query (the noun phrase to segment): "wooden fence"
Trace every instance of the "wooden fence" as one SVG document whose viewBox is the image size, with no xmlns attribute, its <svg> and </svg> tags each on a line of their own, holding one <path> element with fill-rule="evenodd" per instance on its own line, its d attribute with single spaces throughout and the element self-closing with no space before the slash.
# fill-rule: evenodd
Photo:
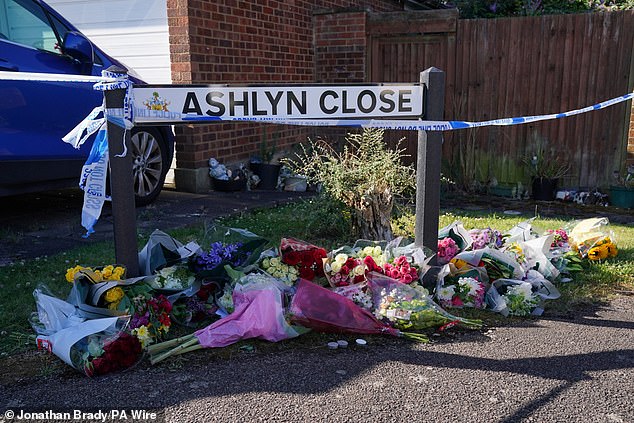
<svg viewBox="0 0 634 423">
<path fill-rule="evenodd" d="M 452 120 L 480 120 L 561 112 L 583 107 L 631 92 L 634 88 L 634 11 L 496 19 L 458 20 L 453 10 L 414 15 L 406 12 L 387 21 L 381 15 L 369 16 L 369 81 L 408 82 L 417 81 L 419 72 L 431 66 L 446 70 L 447 86 L 445 117 Z M 551 150 L 572 165 L 571 173 L 564 181 L 566 186 L 590 188 L 609 185 L 613 171 L 623 168 L 627 155 L 627 142 L 630 111 L 629 102 L 605 109 L 568 118 L 507 127 L 492 127 L 446 133 L 443 155 L 446 173 L 486 182 L 495 179 L 502 185 L 528 181 L 528 177 L 521 159 L 534 152 L 536 138 L 544 139 Z M 414 134 L 393 134 L 392 139 L 406 135 L 408 152 L 415 158 L 416 138 Z"/>
</svg>

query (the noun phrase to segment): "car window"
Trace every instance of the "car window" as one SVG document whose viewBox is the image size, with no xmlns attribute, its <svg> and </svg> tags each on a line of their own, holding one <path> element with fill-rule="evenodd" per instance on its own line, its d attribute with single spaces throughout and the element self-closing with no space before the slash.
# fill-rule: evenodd
<svg viewBox="0 0 634 423">
<path fill-rule="evenodd" d="M 0 0 L 0 36 L 11 41 L 51 52 L 59 53 L 58 45 L 59 41 L 54 30 L 51 26 L 46 13 L 39 5 L 29 0 Z"/>
</svg>

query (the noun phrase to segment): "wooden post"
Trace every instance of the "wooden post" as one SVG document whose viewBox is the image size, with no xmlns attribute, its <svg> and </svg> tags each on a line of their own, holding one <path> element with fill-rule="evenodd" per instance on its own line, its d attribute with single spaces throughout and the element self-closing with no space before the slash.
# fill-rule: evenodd
<svg viewBox="0 0 634 423">
<path fill-rule="evenodd" d="M 123 128 L 112 122 L 108 121 L 107 126 L 108 145 L 110 165 L 110 186 L 112 203 L 113 225 L 116 263 L 126 266 L 127 271 L 127 277 L 134 277 L 139 276 L 135 199 L 132 167 L 131 140 L 130 131 Z M 123 108 L 126 89 L 104 90 L 106 109 L 111 108 L 118 109 Z M 126 156 L 116 157 L 124 152 L 124 141 L 127 148 Z"/>
<path fill-rule="evenodd" d="M 431 249 L 434 253 L 437 252 L 437 240 L 439 225 L 440 191 L 441 162 L 443 137 L 441 132 L 436 132 L 419 131 L 417 154 L 416 209 L 415 222 L 415 245 L 420 246 L 425 246 Z M 444 117 L 445 73 L 437 68 L 432 67 L 420 73 L 420 83 L 426 87 L 425 99 L 426 103 L 424 119 L 429 120 L 443 121 Z M 436 264 L 434 258 L 430 264 Z"/>
</svg>

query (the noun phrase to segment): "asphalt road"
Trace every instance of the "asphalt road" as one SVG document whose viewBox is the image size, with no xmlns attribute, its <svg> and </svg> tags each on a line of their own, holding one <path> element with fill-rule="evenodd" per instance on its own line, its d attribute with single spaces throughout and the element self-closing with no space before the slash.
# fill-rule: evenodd
<svg viewBox="0 0 634 423">
<path fill-rule="evenodd" d="M 389 422 L 402 421 L 435 422 L 633 422 L 634 416 L 634 297 L 620 297 L 609 305 L 563 320 L 553 320 L 546 317 L 481 332 L 460 332 L 438 338 L 431 344 L 414 344 L 398 339 L 375 339 L 366 346 L 331 351 L 324 344 L 308 345 L 297 340 L 280 344 L 276 351 L 237 353 L 230 357 L 219 358 L 206 351 L 189 353 L 183 360 L 168 360 L 154 367 L 144 364 L 127 372 L 90 380 L 70 371 L 58 376 L 18 379 L 11 383 L 5 380 L 0 387 L 0 415 L 8 410 L 99 410 L 140 409 L 158 411 L 158 421 L 179 422 L 226 422 L 249 421 L 312 422 L 364 421 Z"/>
</svg>

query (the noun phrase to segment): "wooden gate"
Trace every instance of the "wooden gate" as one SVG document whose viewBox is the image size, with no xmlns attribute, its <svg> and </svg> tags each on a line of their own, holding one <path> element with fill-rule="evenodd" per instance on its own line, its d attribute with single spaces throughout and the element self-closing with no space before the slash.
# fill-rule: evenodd
<svg viewBox="0 0 634 423">
<path fill-rule="evenodd" d="M 442 11 L 396 12 L 380 14 L 368 14 L 367 30 L 368 34 L 368 72 L 369 82 L 418 82 L 422 71 L 433 66 L 446 72 L 446 93 L 454 92 L 453 71 L 455 67 L 455 45 L 458 14 L 456 10 L 440 10 Z M 399 140 L 404 139 L 401 146 L 409 157 L 406 162 L 416 163 L 417 133 L 412 131 L 391 131 L 386 131 L 386 141 L 390 147 L 396 146 Z M 445 106 L 446 111 L 448 102 L 452 100 L 447 95 Z"/>
</svg>

